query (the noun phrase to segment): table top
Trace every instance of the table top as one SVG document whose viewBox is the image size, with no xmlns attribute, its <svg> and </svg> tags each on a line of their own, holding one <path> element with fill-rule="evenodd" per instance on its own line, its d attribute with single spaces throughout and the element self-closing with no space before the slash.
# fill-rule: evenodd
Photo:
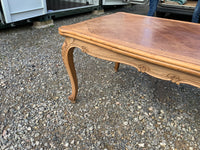
<svg viewBox="0 0 200 150">
<path fill-rule="evenodd" d="M 186 22 L 167 19 L 159 18 L 119 12 L 117 13 L 92 19 L 75 24 L 66 26 L 59 27 L 59 33 L 64 36 L 69 36 L 79 38 L 83 40 L 90 41 L 102 44 L 116 48 L 128 53 L 132 54 L 141 55 L 153 59 L 169 63 L 176 64 L 194 70 L 198 72 L 200 71 L 200 25 L 195 23 Z"/>
</svg>

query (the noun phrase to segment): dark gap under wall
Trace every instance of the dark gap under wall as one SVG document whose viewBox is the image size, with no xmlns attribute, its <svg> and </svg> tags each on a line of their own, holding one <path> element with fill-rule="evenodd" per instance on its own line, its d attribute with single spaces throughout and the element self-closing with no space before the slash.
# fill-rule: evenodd
<svg viewBox="0 0 200 150">
<path fill-rule="evenodd" d="M 72 0 L 67 1 L 63 0 L 55 0 L 57 1 L 53 0 L 46 0 L 47 6 L 47 10 L 59 10 L 63 9 L 72 8 L 84 6 L 90 5 L 89 4 L 82 0 L 77 1 L 77 0 L 75 2 Z"/>
</svg>

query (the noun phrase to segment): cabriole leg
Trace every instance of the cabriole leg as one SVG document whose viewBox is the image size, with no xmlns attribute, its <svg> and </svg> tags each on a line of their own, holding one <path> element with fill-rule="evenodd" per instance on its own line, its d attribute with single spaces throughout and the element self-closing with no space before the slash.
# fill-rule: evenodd
<svg viewBox="0 0 200 150">
<path fill-rule="evenodd" d="M 62 47 L 62 58 L 67 71 L 71 82 L 72 90 L 72 94 L 68 97 L 71 102 L 74 103 L 76 102 L 76 98 L 78 91 L 78 83 L 77 79 L 76 72 L 74 65 L 73 56 L 74 46 L 72 49 L 70 46 L 69 48 L 65 42 Z"/>
</svg>

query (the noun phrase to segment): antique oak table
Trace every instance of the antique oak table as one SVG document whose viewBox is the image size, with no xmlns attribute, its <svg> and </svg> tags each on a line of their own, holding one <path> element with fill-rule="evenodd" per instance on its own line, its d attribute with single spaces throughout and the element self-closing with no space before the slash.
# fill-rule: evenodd
<svg viewBox="0 0 200 150">
<path fill-rule="evenodd" d="M 59 27 L 59 33 L 66 38 L 62 47 L 62 57 L 70 78 L 72 89 L 72 93 L 68 98 L 74 103 L 75 103 L 78 90 L 78 85 L 76 73 L 73 60 L 73 52 L 74 48 L 80 48 L 83 52 L 95 57 L 115 62 L 115 69 L 117 72 L 120 63 L 130 65 L 136 68 L 140 71 L 164 80 L 170 80 L 178 84 L 183 83 L 189 84 L 200 88 L 200 24 L 165 19 L 138 15 L 125 13 L 121 12 L 81 22 L 76 24 Z"/>
</svg>

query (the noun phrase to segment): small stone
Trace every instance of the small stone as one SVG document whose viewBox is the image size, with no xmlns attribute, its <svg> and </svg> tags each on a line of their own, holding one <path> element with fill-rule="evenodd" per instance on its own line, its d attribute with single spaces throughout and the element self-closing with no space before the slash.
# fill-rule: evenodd
<svg viewBox="0 0 200 150">
<path fill-rule="evenodd" d="M 31 149 L 31 146 L 29 145 L 25 147 L 27 148 L 25 149 Z M 14 150 L 14 148 L 12 149 Z"/>
<path fill-rule="evenodd" d="M 140 147 L 144 147 L 144 143 L 141 143 L 137 145 Z"/>
<path fill-rule="evenodd" d="M 31 127 L 28 127 L 27 130 L 30 131 L 31 131 Z"/>
<path fill-rule="evenodd" d="M 149 107 L 149 109 L 148 110 L 152 112 L 153 111 L 153 107 Z"/>
<path fill-rule="evenodd" d="M 52 99 L 57 100 L 59 99 L 59 97 L 55 97 Z"/>
<path fill-rule="evenodd" d="M 144 117 L 145 116 L 139 116 L 139 120 L 141 121 Z"/>
<path fill-rule="evenodd" d="M 76 127 L 74 126 L 72 126 L 72 130 L 75 130 Z"/>
<path fill-rule="evenodd" d="M 189 150 L 193 150 L 193 147 L 189 147 Z"/>
<path fill-rule="evenodd" d="M 73 139 L 71 142 L 72 146 L 73 145 L 75 141 Z"/>
<path fill-rule="evenodd" d="M 4 76 L 0 74 L 0 79 L 3 79 L 4 77 Z"/>
<path fill-rule="evenodd" d="M 69 143 L 67 141 L 64 146 L 67 147 L 69 146 Z"/>
<path fill-rule="evenodd" d="M 2 136 L 4 136 L 2 137 L 6 136 L 7 132 L 6 130 L 3 130 Z"/>
<path fill-rule="evenodd" d="M 33 142 L 35 140 L 32 138 L 30 138 L 30 141 Z"/>
<path fill-rule="evenodd" d="M 118 102 L 116 102 L 116 105 L 120 105 L 120 103 Z"/>
<path fill-rule="evenodd" d="M 41 134 L 37 133 L 36 132 L 35 137 L 37 137 Z"/>
<path fill-rule="evenodd" d="M 35 144 L 38 146 L 39 144 L 39 140 L 38 142 L 37 140 Z"/>
<path fill-rule="evenodd" d="M 128 126 L 128 122 L 126 120 L 123 124 L 126 126 L 127 124 Z"/>
<path fill-rule="evenodd" d="M 134 118 L 134 122 L 138 122 L 138 118 Z"/>
<path fill-rule="evenodd" d="M 99 141 L 97 141 L 96 145 L 99 147 L 101 144 L 101 142 Z"/>
<path fill-rule="evenodd" d="M 35 143 L 32 143 L 33 148 L 35 145 Z"/>
<path fill-rule="evenodd" d="M 144 135 L 145 131 L 146 130 L 142 130 L 141 135 Z"/>
<path fill-rule="evenodd" d="M 161 114 L 164 114 L 164 110 L 160 110 Z"/>
<path fill-rule="evenodd" d="M 159 144 L 163 147 L 167 146 L 166 145 L 166 143 L 162 142 Z"/>
<path fill-rule="evenodd" d="M 93 129 L 92 125 L 90 128 L 89 126 L 89 130 L 92 131 Z"/>
</svg>

